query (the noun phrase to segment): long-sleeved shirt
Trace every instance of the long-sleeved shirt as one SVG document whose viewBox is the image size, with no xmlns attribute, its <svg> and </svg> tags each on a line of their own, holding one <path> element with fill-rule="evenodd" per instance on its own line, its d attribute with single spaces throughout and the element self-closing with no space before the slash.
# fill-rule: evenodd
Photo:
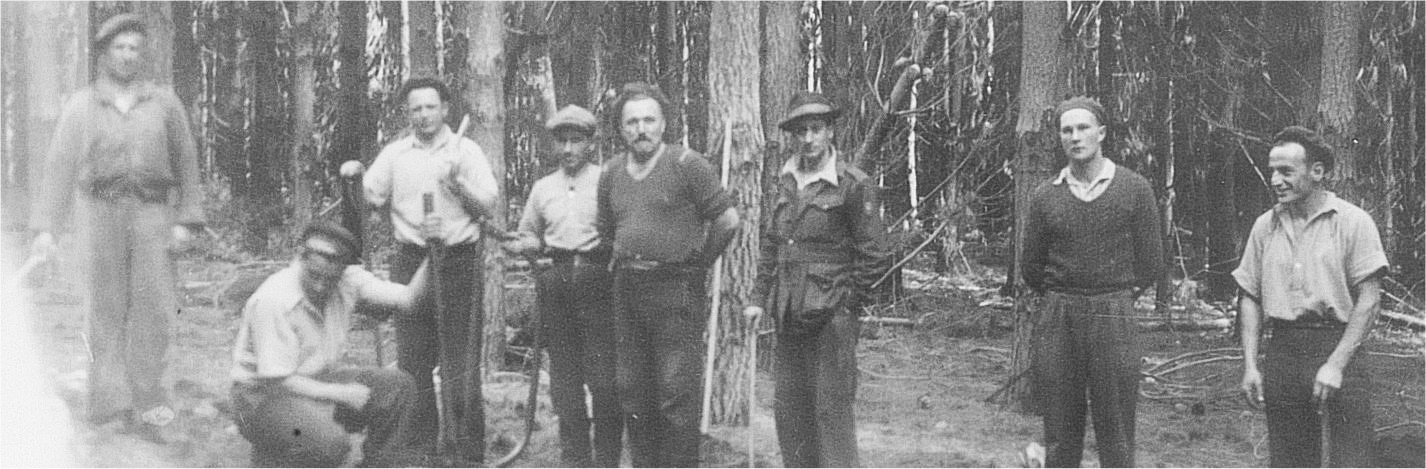
<svg viewBox="0 0 1426 469">
<path fill-rule="evenodd" d="M 66 102 L 45 156 L 44 169 L 30 217 L 30 228 L 35 231 L 53 231 L 68 217 L 73 193 L 76 187 L 88 189 L 98 182 L 112 183 L 122 181 L 131 184 L 168 189 L 167 202 L 176 208 L 175 223 L 191 225 L 203 223 L 196 147 L 183 106 L 172 89 L 147 82 L 136 85 L 135 103 L 125 113 L 115 105 L 116 86 L 100 78 L 93 86 L 80 90 Z"/>
<path fill-rule="evenodd" d="M 762 305 L 780 321 L 788 313 L 850 306 L 857 294 L 863 294 L 889 266 L 890 254 L 885 244 L 885 232 L 877 190 L 871 185 L 867 175 L 834 159 L 823 170 L 830 168 L 831 179 L 826 178 L 827 171 L 798 176 L 791 160 L 783 169 L 778 180 L 777 198 L 761 232 L 761 250 L 752 304 Z"/>
<path fill-rule="evenodd" d="M 721 186 L 712 166 L 698 153 L 679 145 L 663 144 L 644 179 L 636 179 L 626 170 L 631 154 L 620 154 L 606 164 L 600 180 L 598 222 L 602 238 L 611 241 L 614 257 L 669 263 L 688 262 L 705 241 L 707 223 L 714 220 L 735 203 Z"/>
<path fill-rule="evenodd" d="M 577 174 L 571 176 L 561 169 L 538 180 L 531 189 L 518 227 L 521 237 L 521 248 L 536 248 L 542 246 L 552 249 L 571 251 L 588 252 L 600 246 L 601 242 L 596 226 L 597 212 L 597 191 L 602 167 L 596 164 L 586 164 Z"/>
<path fill-rule="evenodd" d="M 478 241 L 480 234 L 477 214 L 467 211 L 460 196 L 443 187 L 441 180 L 447 178 L 455 167 L 457 185 L 479 203 L 489 207 L 498 198 L 498 184 L 494 177 L 491 164 L 478 145 L 470 139 L 455 135 L 446 125 L 429 145 L 424 145 L 414 134 L 395 140 L 383 149 L 364 176 L 363 184 L 366 201 L 374 207 L 388 206 L 396 241 L 425 247 L 427 242 L 421 235 L 421 226 L 426 217 L 423 194 L 433 194 L 434 206 L 432 215 L 440 218 L 442 242 L 447 245 L 458 245 Z"/>
<path fill-rule="evenodd" d="M 1068 184 L 1045 183 L 1038 188 L 1030 204 L 1025 236 L 1023 278 L 1032 289 L 1079 294 L 1095 294 L 1147 286 L 1156 280 L 1162 269 L 1162 240 L 1158 210 L 1152 189 L 1144 178 L 1131 170 L 1120 167 L 1101 195 L 1087 202 L 1073 195 Z"/>
</svg>

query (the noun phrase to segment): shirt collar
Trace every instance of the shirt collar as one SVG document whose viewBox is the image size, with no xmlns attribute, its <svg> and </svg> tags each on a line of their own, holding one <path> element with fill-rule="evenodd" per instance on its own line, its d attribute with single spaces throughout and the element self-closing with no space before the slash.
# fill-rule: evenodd
<svg viewBox="0 0 1426 469">
<path fill-rule="evenodd" d="M 113 106 L 118 91 L 120 87 L 108 79 L 102 77 L 94 81 L 93 87 L 94 91 L 94 96 L 100 103 Z M 152 98 L 158 88 L 150 81 L 145 80 L 138 83 L 134 86 L 135 100 L 136 104 Z"/>
<path fill-rule="evenodd" d="M 1322 203 L 1317 209 L 1308 219 L 1309 224 L 1312 221 L 1325 214 L 1338 211 L 1345 202 L 1336 196 L 1334 192 L 1330 191 L 1324 191 L 1324 198 Z M 1289 216 L 1286 206 L 1282 203 L 1278 203 L 1273 206 L 1274 216 L 1275 219 Z"/>
<path fill-rule="evenodd" d="M 796 181 L 799 189 L 803 188 L 819 180 L 827 182 L 830 186 L 837 186 L 837 163 L 839 156 L 835 148 L 831 148 L 828 156 L 829 160 L 819 170 L 810 173 L 801 171 L 798 169 L 796 157 L 790 158 L 785 162 L 781 170 L 781 174 L 791 174 Z"/>
<path fill-rule="evenodd" d="M 447 140 L 455 136 L 454 132 L 450 129 L 448 125 L 443 125 L 429 146 L 423 147 L 420 146 L 421 141 L 414 130 L 411 131 L 409 136 L 410 140 L 410 148 L 428 150 L 440 148 L 444 145 Z"/>
<path fill-rule="evenodd" d="M 1093 181 L 1087 182 L 1081 181 L 1074 176 L 1069 166 L 1064 166 L 1052 183 L 1055 185 L 1060 185 L 1068 181 L 1072 184 L 1077 185 L 1091 187 L 1105 181 L 1111 181 L 1115 174 L 1116 165 L 1110 160 L 1105 159 L 1106 166 L 1100 172 Z"/>
</svg>

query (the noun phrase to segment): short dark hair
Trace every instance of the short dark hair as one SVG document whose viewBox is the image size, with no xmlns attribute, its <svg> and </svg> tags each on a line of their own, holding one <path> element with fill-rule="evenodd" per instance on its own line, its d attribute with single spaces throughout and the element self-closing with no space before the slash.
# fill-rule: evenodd
<svg viewBox="0 0 1426 469">
<path fill-rule="evenodd" d="M 1081 95 L 1070 98 L 1063 101 L 1058 104 L 1055 109 L 1055 118 L 1057 119 L 1070 110 L 1077 109 L 1083 109 L 1092 113 L 1101 126 L 1107 126 L 1108 124 L 1106 112 L 1101 103 L 1096 99 L 1086 96 Z"/>
<path fill-rule="evenodd" d="M 396 96 L 398 105 L 404 105 L 409 97 L 410 92 L 418 89 L 431 88 L 436 90 L 440 98 L 443 103 L 450 103 L 450 92 L 448 87 L 442 80 L 432 77 L 420 77 L 411 79 L 404 83 L 402 87 Z"/>
<path fill-rule="evenodd" d="M 327 221 L 314 221 L 306 227 L 299 238 L 299 243 L 305 245 L 307 241 L 313 238 L 321 238 L 329 241 L 336 245 L 341 251 L 338 260 L 347 265 L 354 265 L 359 263 L 359 244 L 355 236 L 345 228 L 335 223 Z"/>
<path fill-rule="evenodd" d="M 643 99 L 652 99 L 659 104 L 661 112 L 667 120 L 667 114 L 670 110 L 670 102 L 657 85 L 641 82 L 631 82 L 623 85 L 619 90 L 609 111 L 607 120 L 612 126 L 613 135 L 618 135 L 620 130 L 623 109 L 628 102 Z"/>
<path fill-rule="evenodd" d="M 1302 146 L 1306 152 L 1307 162 L 1309 166 L 1313 163 L 1323 163 L 1324 172 L 1329 173 L 1334 169 L 1335 163 L 1332 149 L 1317 132 L 1301 126 L 1288 126 L 1274 136 L 1272 146 L 1277 147 L 1289 143 L 1296 143 Z"/>
</svg>

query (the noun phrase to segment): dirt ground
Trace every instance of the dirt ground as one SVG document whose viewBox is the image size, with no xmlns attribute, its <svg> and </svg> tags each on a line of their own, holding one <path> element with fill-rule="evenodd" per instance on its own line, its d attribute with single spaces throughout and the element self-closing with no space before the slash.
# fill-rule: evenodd
<svg viewBox="0 0 1426 469">
<path fill-rule="evenodd" d="M 1007 410 L 986 401 L 1009 376 L 1010 312 L 985 298 L 990 287 L 976 288 L 924 288 L 909 290 L 911 297 L 886 314 L 919 319 L 918 327 L 865 325 L 859 347 L 860 383 L 856 407 L 862 463 L 870 467 L 1020 467 L 1022 448 L 1040 438 L 1040 419 Z M 70 409 L 73 432 L 71 462 L 83 466 L 146 467 L 247 467 L 249 448 L 229 418 L 228 373 L 238 316 L 237 307 L 201 285 L 191 289 L 176 325 L 169 367 L 176 428 L 183 437 L 176 443 L 160 447 L 107 427 L 91 428 L 81 422 L 87 360 L 81 290 L 57 269 L 50 269 L 34 292 L 32 325 L 46 378 Z M 1247 408 L 1236 391 L 1239 362 L 1223 360 L 1178 371 L 1179 387 L 1145 382 L 1138 416 L 1138 463 L 1145 467 L 1262 467 L 1268 462 L 1264 413 Z M 1423 414 L 1423 347 L 1420 333 L 1378 327 L 1369 346 L 1375 378 L 1377 426 L 1390 436 L 1405 436 L 1419 447 Z M 780 467 L 772 415 L 772 385 L 770 368 L 761 373 L 751 427 L 716 427 L 704 442 L 704 465 L 717 467 L 746 467 L 750 440 L 756 467 Z M 518 417 L 527 387 L 521 379 L 501 373 L 486 386 L 491 462 L 510 447 L 523 425 Z M 1142 336 L 1148 367 L 1188 352 L 1238 346 L 1230 329 L 1201 332 L 1152 332 Z M 516 467 L 547 467 L 559 465 L 554 420 L 543 392 L 533 442 Z M 239 270 L 229 264 L 184 262 L 186 281 L 193 282 Z M 353 362 L 374 363 L 371 332 L 353 332 Z M 6 293 L 6 314 L 25 308 Z M 1097 466 L 1091 435 L 1084 465 Z"/>
</svg>

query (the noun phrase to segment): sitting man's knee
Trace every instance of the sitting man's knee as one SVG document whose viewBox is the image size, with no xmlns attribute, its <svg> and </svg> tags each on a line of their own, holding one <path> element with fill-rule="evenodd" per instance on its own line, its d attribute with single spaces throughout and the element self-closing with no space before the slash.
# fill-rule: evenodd
<svg viewBox="0 0 1426 469">
<path fill-rule="evenodd" d="M 347 433 L 334 417 L 335 404 L 305 398 L 284 396 L 271 398 L 262 404 L 254 414 L 250 439 L 253 446 L 255 464 L 260 460 L 268 465 L 296 467 L 335 467 L 344 462 L 350 449 L 350 441 Z"/>
</svg>

